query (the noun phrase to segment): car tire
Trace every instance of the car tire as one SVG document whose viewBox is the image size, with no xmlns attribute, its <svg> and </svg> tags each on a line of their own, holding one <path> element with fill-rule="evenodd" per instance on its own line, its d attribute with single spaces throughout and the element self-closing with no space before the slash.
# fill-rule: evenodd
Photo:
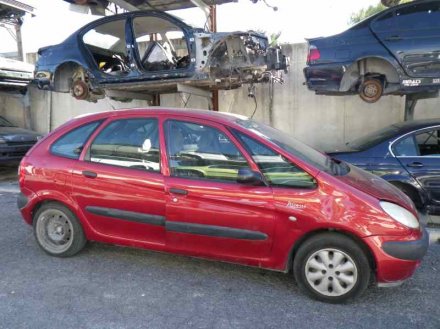
<svg viewBox="0 0 440 329">
<path fill-rule="evenodd" d="M 384 90 L 383 82 L 378 79 L 374 78 L 366 78 L 362 83 L 359 88 L 359 95 L 363 101 L 367 102 L 368 103 L 375 103 L 382 97 Z"/>
<path fill-rule="evenodd" d="M 304 242 L 299 248 L 295 256 L 293 266 L 293 270 L 295 278 L 299 287 L 302 292 L 317 300 L 330 303 L 343 303 L 358 296 L 364 292 L 368 286 L 370 279 L 371 271 L 369 262 L 362 248 L 350 238 L 344 235 L 336 233 L 324 233 L 312 237 Z"/>
<path fill-rule="evenodd" d="M 84 248 L 87 241 L 84 232 L 80 223 L 76 216 L 66 207 L 58 203 L 50 202 L 41 206 L 35 214 L 33 221 L 34 234 L 39 245 L 47 254 L 59 257 L 69 257 L 74 255 Z"/>
</svg>

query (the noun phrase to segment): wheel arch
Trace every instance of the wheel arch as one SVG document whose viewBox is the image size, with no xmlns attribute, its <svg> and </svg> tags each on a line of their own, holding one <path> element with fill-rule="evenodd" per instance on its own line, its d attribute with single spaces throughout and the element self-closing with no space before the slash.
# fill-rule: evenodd
<svg viewBox="0 0 440 329">
<path fill-rule="evenodd" d="M 73 60 L 69 60 L 61 63 L 55 68 L 53 76 L 53 87 L 54 91 L 67 93 L 70 92 L 71 87 L 72 83 L 72 79 L 73 75 L 78 68 L 78 67 L 82 67 L 85 69 L 83 65 L 79 62 Z"/>
<path fill-rule="evenodd" d="M 388 180 L 388 182 L 398 188 L 404 193 L 413 201 L 416 206 L 417 209 L 422 209 L 425 203 L 425 197 L 421 194 L 420 190 L 411 184 L 407 182 L 405 182 L 398 180 Z"/>
<path fill-rule="evenodd" d="M 370 248 L 358 237 L 352 233 L 339 229 L 325 228 L 309 231 L 302 236 L 295 242 L 290 250 L 286 266 L 286 272 L 291 272 L 293 267 L 293 262 L 297 252 L 302 244 L 309 239 L 324 233 L 333 233 L 342 235 L 349 238 L 361 248 L 364 252 L 368 260 L 371 269 L 373 274 L 375 273 L 376 265 L 376 260 Z"/>
<path fill-rule="evenodd" d="M 370 75 L 378 74 L 385 77 L 388 83 L 396 84 L 400 84 L 400 73 L 393 62 L 386 58 L 381 56 L 364 56 L 355 60 L 352 65 L 348 67 L 343 76 L 340 86 L 340 92 L 347 92 L 354 89 L 357 85 L 362 77 Z"/>
</svg>

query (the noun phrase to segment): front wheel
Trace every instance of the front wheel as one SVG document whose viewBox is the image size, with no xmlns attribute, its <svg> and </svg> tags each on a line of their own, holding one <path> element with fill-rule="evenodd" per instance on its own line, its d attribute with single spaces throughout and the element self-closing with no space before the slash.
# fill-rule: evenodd
<svg viewBox="0 0 440 329">
<path fill-rule="evenodd" d="M 367 288 L 370 278 L 371 271 L 368 260 L 363 250 L 351 239 L 343 235 L 335 233 L 325 233 L 313 237 L 305 241 L 300 247 L 295 257 L 293 268 L 295 277 L 300 289 L 313 298 L 322 301 L 332 303 L 341 303 L 360 295 Z"/>
<path fill-rule="evenodd" d="M 47 253 L 53 256 L 64 257 L 72 256 L 80 251 L 86 245 L 86 238 L 80 223 L 74 214 L 67 208 L 60 204 L 51 202 L 43 205 L 35 214 L 33 224 L 35 237 L 40 247 Z"/>
</svg>

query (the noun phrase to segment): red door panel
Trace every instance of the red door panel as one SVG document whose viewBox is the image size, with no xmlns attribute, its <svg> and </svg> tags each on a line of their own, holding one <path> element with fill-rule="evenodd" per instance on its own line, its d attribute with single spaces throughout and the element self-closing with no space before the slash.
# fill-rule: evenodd
<svg viewBox="0 0 440 329">
<path fill-rule="evenodd" d="M 72 179 L 73 196 L 94 230 L 101 235 L 117 237 L 159 245 L 163 245 L 165 240 L 165 230 L 164 226 L 165 220 L 165 197 L 163 176 L 158 173 L 149 173 L 141 170 L 131 169 L 89 162 L 79 161 L 75 168 Z"/>
<path fill-rule="evenodd" d="M 235 259 L 257 259 L 269 257 L 272 244 L 275 223 L 273 215 L 272 192 L 269 187 L 258 187 L 241 185 L 236 183 L 222 183 L 173 177 L 166 177 L 167 192 L 166 227 L 167 231 L 166 238 L 167 248 L 191 252 L 191 254 L 216 258 Z"/>
</svg>

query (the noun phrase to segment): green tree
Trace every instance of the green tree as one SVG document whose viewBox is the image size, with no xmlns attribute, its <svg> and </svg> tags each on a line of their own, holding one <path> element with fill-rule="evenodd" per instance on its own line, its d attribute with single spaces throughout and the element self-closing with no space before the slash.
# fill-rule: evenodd
<svg viewBox="0 0 440 329">
<path fill-rule="evenodd" d="M 349 20 L 350 25 L 351 24 L 355 24 L 365 19 L 386 9 L 388 9 L 379 1 L 377 5 L 372 5 L 366 8 L 362 9 L 358 12 L 352 14 Z M 410 1 L 412 0 L 402 0 L 404 1 L 400 1 L 400 3 L 405 3 Z"/>
</svg>

